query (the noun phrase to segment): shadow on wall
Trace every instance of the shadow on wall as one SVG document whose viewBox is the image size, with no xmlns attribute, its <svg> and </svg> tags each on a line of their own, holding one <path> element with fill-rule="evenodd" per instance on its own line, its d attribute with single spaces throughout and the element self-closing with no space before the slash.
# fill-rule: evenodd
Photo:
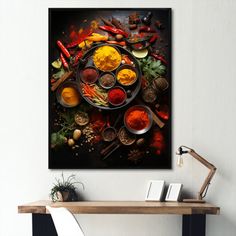
<svg viewBox="0 0 236 236">
<path fill-rule="evenodd" d="M 232 177 L 232 173 L 234 172 L 233 168 L 236 168 L 231 164 L 225 165 L 225 159 L 218 159 L 216 164 L 218 167 L 216 177 L 213 182 L 208 194 L 207 201 L 216 205 L 220 206 L 220 215 L 216 216 L 208 215 L 207 220 L 207 236 L 219 236 L 223 235 L 219 232 L 225 232 L 226 236 L 236 236 L 236 210 L 233 203 L 235 202 L 236 194 L 236 190 L 235 181 Z M 224 201 L 221 200 L 224 199 Z"/>
<path fill-rule="evenodd" d="M 208 214 L 206 226 L 207 225 L 206 231 L 206 235 L 209 236 L 221 236 L 223 235 L 219 232 L 225 232 L 225 235 L 228 236 L 235 236 L 236 232 L 236 226 L 234 221 L 232 221 L 232 217 L 227 217 L 224 213 L 223 209 L 221 209 L 221 215 L 219 216 L 216 215 L 216 216 L 209 215 Z M 235 213 L 236 215 L 236 211 L 235 209 Z"/>
</svg>

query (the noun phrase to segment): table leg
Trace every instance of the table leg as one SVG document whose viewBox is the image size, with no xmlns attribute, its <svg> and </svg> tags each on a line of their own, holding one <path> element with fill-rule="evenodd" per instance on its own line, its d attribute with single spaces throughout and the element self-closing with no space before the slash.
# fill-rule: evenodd
<svg viewBox="0 0 236 236">
<path fill-rule="evenodd" d="M 31 235 L 36 236 L 57 236 L 56 230 L 50 214 L 32 214 L 32 218 L 33 234 Z"/>
<path fill-rule="evenodd" d="M 196 214 L 192 215 L 183 215 L 182 228 L 182 236 L 205 236 L 206 220 L 206 215 L 202 214 Z"/>
</svg>

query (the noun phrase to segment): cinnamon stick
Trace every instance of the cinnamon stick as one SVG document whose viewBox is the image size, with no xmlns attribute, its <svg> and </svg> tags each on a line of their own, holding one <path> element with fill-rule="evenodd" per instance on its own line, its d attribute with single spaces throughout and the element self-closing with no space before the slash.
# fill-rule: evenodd
<svg viewBox="0 0 236 236">
<path fill-rule="evenodd" d="M 101 150 L 100 154 L 103 156 L 104 156 L 111 151 L 113 147 L 115 147 L 118 143 L 116 139 L 115 141 L 114 141 L 106 147 L 105 148 Z"/>
<path fill-rule="evenodd" d="M 73 74 L 73 71 L 70 71 L 66 72 L 54 83 L 53 84 L 51 87 L 51 91 L 55 91 L 61 83 L 62 83 L 67 79 Z"/>
<path fill-rule="evenodd" d="M 102 17 L 100 17 L 104 24 L 108 26 L 112 26 L 113 28 L 113 26 L 110 20 L 108 20 Z"/>
<path fill-rule="evenodd" d="M 163 128 L 165 125 L 165 123 L 160 120 L 154 112 L 150 109 L 151 113 L 152 113 L 153 121 L 161 128 Z M 136 100 L 139 104 L 144 105 L 144 104 L 140 99 L 136 98 Z"/>
<path fill-rule="evenodd" d="M 123 24 L 117 19 L 113 17 L 112 16 L 112 21 L 111 22 L 115 27 L 124 31 L 127 32 L 127 30 Z"/>
</svg>

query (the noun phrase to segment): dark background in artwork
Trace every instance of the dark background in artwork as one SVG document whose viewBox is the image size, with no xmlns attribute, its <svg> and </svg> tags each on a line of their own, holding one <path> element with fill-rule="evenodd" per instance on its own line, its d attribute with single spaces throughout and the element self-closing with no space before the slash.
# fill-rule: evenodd
<svg viewBox="0 0 236 236">
<path fill-rule="evenodd" d="M 56 117 L 55 110 L 56 105 L 55 104 L 56 99 L 54 94 L 49 90 L 49 168 L 54 169 L 125 169 L 167 169 L 171 168 L 171 111 L 170 113 L 170 118 L 163 129 L 162 128 L 165 137 L 166 147 L 165 152 L 160 156 L 154 155 L 151 151 L 147 158 L 143 158 L 138 164 L 128 161 L 126 157 L 128 155 L 129 147 L 121 147 L 116 151 L 105 161 L 102 160 L 98 151 L 104 144 L 98 144 L 93 152 L 87 152 L 91 148 L 88 146 L 79 149 L 79 156 L 76 156 L 74 151 L 73 153 L 69 147 L 62 148 L 55 150 L 50 148 L 50 137 L 53 130 L 53 121 Z M 162 34 L 163 41 L 165 45 L 166 54 L 165 55 L 168 62 L 167 69 L 167 78 L 170 84 L 169 90 L 166 96 L 168 100 L 168 104 L 171 110 L 171 13 L 170 9 L 72 9 L 66 8 L 68 9 L 49 9 L 49 67 L 52 61 L 58 58 L 59 54 L 56 45 L 56 40 L 61 39 L 65 41 L 69 34 L 70 27 L 74 25 L 79 26 L 84 19 L 87 19 L 88 24 L 91 20 L 98 19 L 100 15 L 104 17 L 109 16 L 119 17 L 127 16 L 132 12 L 137 11 L 141 16 L 152 10 L 153 15 L 153 19 L 157 19 L 164 23 L 165 29 Z M 119 110 L 112 111 L 115 117 L 121 111 Z M 151 138 L 150 133 L 143 136 L 147 139 Z M 51 75 L 50 68 L 49 70 L 49 78 Z M 85 22 L 82 26 L 86 26 Z"/>
</svg>

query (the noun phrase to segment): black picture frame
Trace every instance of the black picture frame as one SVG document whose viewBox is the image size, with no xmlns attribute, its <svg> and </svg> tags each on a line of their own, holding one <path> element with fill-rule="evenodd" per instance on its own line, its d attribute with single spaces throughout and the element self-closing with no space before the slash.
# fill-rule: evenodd
<svg viewBox="0 0 236 236">
<path fill-rule="evenodd" d="M 49 20 L 49 36 L 48 41 L 49 47 L 49 57 L 48 66 L 49 70 L 48 75 L 48 92 L 49 96 L 48 103 L 49 118 L 48 127 L 49 132 L 48 141 L 49 139 L 48 148 L 48 168 L 52 169 L 127 169 L 172 169 L 172 163 L 171 153 L 172 147 L 172 102 L 171 98 L 172 90 L 171 60 L 172 54 L 172 32 L 171 27 L 172 23 L 171 14 L 171 8 L 137 8 L 135 9 L 125 8 L 60 8 L 48 8 Z M 165 34 L 164 38 L 163 47 L 166 51 L 165 56 L 167 60 L 167 70 L 166 77 L 169 83 L 168 94 L 166 97 L 166 102 L 169 108 L 169 119 L 165 123 L 166 130 L 165 131 L 165 147 L 164 154 L 157 156 L 158 160 L 153 160 L 149 162 L 145 160 L 152 157 L 149 156 L 145 159 L 143 158 L 135 164 L 132 162 L 128 162 L 125 164 L 121 161 L 116 161 L 113 165 L 109 159 L 105 164 L 98 160 L 100 158 L 96 156 L 96 160 L 94 164 L 91 156 L 88 162 L 85 157 L 89 152 L 85 147 L 81 154 L 83 161 L 79 160 L 74 154 L 70 156 L 68 146 L 65 150 L 59 149 L 60 151 L 55 154 L 55 150 L 51 149 L 51 134 L 55 131 L 53 127 L 54 123 L 53 119 L 55 118 L 52 108 L 52 103 L 55 102 L 55 95 L 50 91 L 51 83 L 50 79 L 52 74 L 51 67 L 52 61 L 57 58 L 58 50 L 56 46 L 56 40 L 66 34 L 65 30 L 72 24 L 77 24 L 80 20 L 91 17 L 93 15 L 97 15 L 96 19 L 103 13 L 112 13 L 115 17 L 117 13 L 125 12 L 126 14 L 135 11 L 141 14 L 144 14 L 151 11 L 155 17 L 158 16 L 158 20 L 162 21 L 165 28 L 164 30 Z M 96 148 L 93 155 L 97 156 Z M 117 154 L 117 158 L 123 155 Z M 127 152 L 124 152 L 126 156 L 127 158 Z"/>
</svg>

